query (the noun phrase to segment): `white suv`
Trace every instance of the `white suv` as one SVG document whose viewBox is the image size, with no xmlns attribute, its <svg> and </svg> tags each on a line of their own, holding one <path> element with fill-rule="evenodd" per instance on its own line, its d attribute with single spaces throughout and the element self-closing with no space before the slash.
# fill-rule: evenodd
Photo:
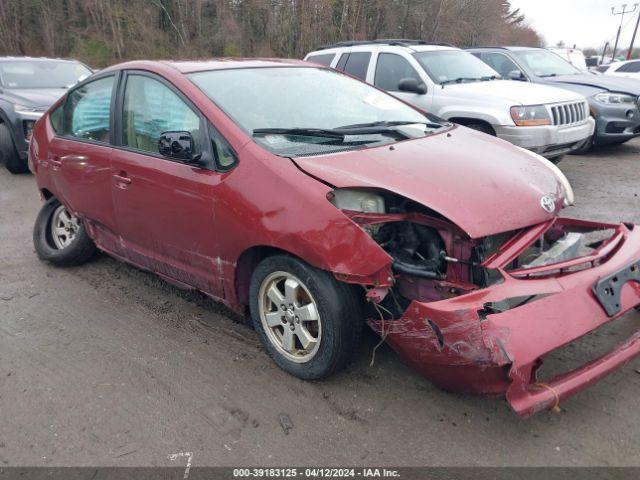
<svg viewBox="0 0 640 480">
<path fill-rule="evenodd" d="M 309 53 L 304 59 L 337 69 L 383 89 L 403 100 L 443 118 L 499 137 L 519 146 L 538 153 L 555 162 L 565 154 L 581 147 L 593 134 L 595 124 L 584 96 L 573 92 L 548 86 L 503 80 L 496 71 L 468 52 L 447 45 L 407 40 L 378 40 L 367 42 L 341 42 Z"/>
</svg>

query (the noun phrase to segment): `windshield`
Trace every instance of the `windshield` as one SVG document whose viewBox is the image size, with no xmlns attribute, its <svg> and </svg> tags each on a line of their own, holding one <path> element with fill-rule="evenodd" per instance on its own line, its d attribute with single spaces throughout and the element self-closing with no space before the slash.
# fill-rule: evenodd
<svg viewBox="0 0 640 480">
<path fill-rule="evenodd" d="M 421 113 L 383 92 L 345 75 L 332 70 L 310 67 L 261 67 L 198 72 L 187 76 L 244 130 L 263 146 L 276 154 L 288 156 L 307 155 L 352 149 L 392 142 L 407 138 L 407 134 L 398 134 L 399 125 L 412 124 L 423 124 L 418 136 L 429 134 L 426 130 L 433 129 L 435 122 L 443 122 L 435 117 Z"/>
<path fill-rule="evenodd" d="M 439 50 L 414 53 L 415 57 L 434 83 L 443 84 L 456 82 L 489 80 L 499 78 L 501 76 L 494 70 L 469 52 L 458 50 Z"/>
<path fill-rule="evenodd" d="M 67 88 L 73 85 L 87 77 L 92 73 L 88 68 L 77 62 L 49 60 L 39 60 L 35 61 L 10 61 L 0 62 L 0 84 L 6 88 L 17 89 L 58 88 Z"/>
<path fill-rule="evenodd" d="M 565 75 L 571 75 L 583 73 L 567 61 L 556 54 L 543 49 L 537 49 L 535 50 L 525 50 L 512 52 L 520 61 L 527 68 L 537 77 L 547 77 Z"/>
</svg>

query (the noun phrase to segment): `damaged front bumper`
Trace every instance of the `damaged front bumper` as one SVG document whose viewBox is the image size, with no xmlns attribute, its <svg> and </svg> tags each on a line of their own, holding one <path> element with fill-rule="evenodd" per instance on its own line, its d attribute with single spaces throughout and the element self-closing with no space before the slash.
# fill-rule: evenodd
<svg viewBox="0 0 640 480">
<path fill-rule="evenodd" d="M 458 296 L 438 301 L 412 301 L 400 319 L 390 320 L 370 320 L 369 324 L 407 362 L 439 386 L 447 390 L 484 394 L 504 394 L 512 407 L 520 416 L 527 417 L 543 410 L 557 407 L 561 401 L 595 382 L 640 354 L 640 330 L 610 351 L 578 368 L 542 382 L 536 377 L 544 356 L 619 318 L 640 304 L 640 228 L 625 224 L 613 225 L 567 219 L 557 219 L 518 234 L 505 243 L 502 248 L 483 262 L 483 266 L 499 271 L 503 278 L 499 283 Z M 613 235 L 601 243 L 588 255 L 546 265 L 525 268 L 507 269 L 514 259 L 534 242 L 537 237 L 554 228 L 613 229 Z"/>
</svg>

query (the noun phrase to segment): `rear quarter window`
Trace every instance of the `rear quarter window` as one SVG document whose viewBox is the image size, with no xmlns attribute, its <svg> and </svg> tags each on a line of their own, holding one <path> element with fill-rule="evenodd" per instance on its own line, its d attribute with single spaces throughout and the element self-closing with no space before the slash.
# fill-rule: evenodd
<svg viewBox="0 0 640 480">
<path fill-rule="evenodd" d="M 323 65 L 327 66 L 331 66 L 330 65 L 333 60 L 335 56 L 335 54 L 321 54 L 317 55 L 311 55 L 307 57 L 306 61 L 312 62 Z"/>
<path fill-rule="evenodd" d="M 50 122 L 52 127 L 56 134 L 62 134 L 62 125 L 64 102 L 63 102 L 51 112 L 49 116 Z"/>
</svg>

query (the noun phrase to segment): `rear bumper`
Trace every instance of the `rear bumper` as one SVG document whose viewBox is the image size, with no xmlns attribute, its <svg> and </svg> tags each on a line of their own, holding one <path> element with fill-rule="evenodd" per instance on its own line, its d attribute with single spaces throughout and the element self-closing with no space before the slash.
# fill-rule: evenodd
<svg viewBox="0 0 640 480">
<path fill-rule="evenodd" d="M 590 117 L 583 124 L 564 126 L 544 126 L 532 127 L 498 126 L 495 128 L 497 136 L 525 149 L 531 150 L 546 157 L 552 157 L 562 155 L 578 148 L 584 140 L 593 135 L 595 124 L 594 120 Z"/>
<path fill-rule="evenodd" d="M 514 410 L 523 418 L 556 406 L 559 402 L 592 384 L 640 354 L 640 330 L 600 358 L 595 359 L 574 370 L 560 375 L 543 383 L 537 381 L 536 372 L 547 354 L 626 314 L 640 304 L 640 283 L 634 280 L 626 282 L 617 291 L 615 315 L 609 314 L 594 292 L 594 287 L 600 279 L 611 278 L 633 265 L 640 269 L 640 227 L 602 225 L 602 228 L 616 228 L 615 241 L 603 246 L 595 258 L 588 260 L 597 266 L 570 273 L 553 270 L 543 271 L 537 276 L 528 278 L 514 272 L 508 273 L 503 270 L 498 257 L 493 262 L 504 278 L 504 282 L 451 299 L 433 302 L 412 302 L 400 319 L 388 322 L 370 321 L 370 325 L 379 333 L 386 332 L 386 340 L 402 358 L 442 388 L 461 392 L 504 395 Z M 517 307 L 496 312 L 486 307 L 490 304 L 510 299 L 531 297 L 529 301 Z M 574 220 L 560 219 L 569 225 Z"/>
</svg>

